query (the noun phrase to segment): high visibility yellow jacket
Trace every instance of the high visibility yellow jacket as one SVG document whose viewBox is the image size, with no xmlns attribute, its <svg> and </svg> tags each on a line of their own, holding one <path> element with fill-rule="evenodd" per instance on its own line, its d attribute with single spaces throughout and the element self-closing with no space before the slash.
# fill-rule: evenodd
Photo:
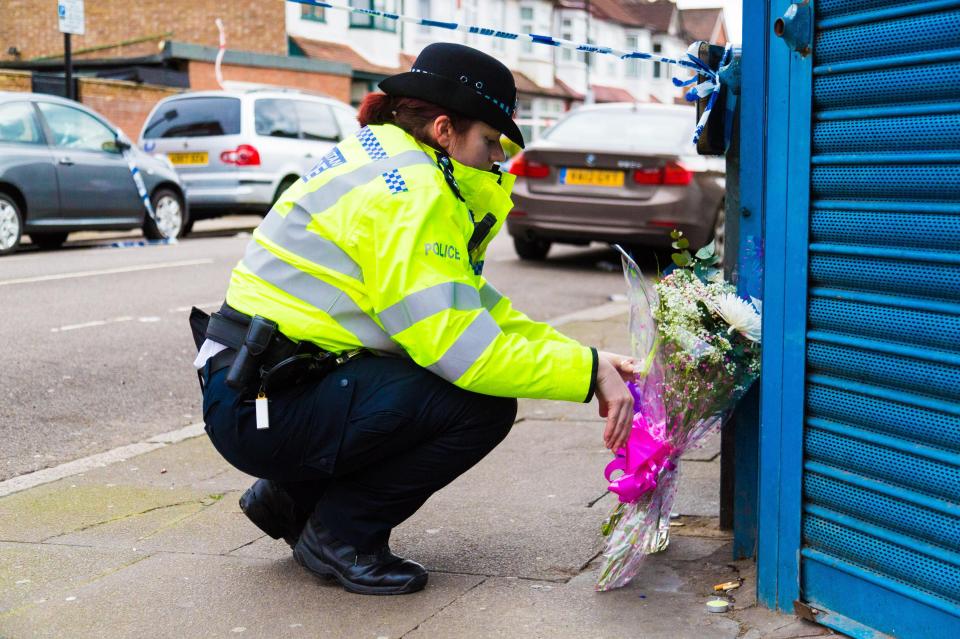
<svg viewBox="0 0 960 639">
<path fill-rule="evenodd" d="M 519 312 L 480 275 L 487 245 L 504 222 L 512 204 L 509 195 L 515 176 L 474 169 L 437 153 L 394 125 L 367 126 L 337 145 L 319 164 L 284 193 L 256 230 L 243 258 L 233 271 L 226 298 L 229 305 L 245 314 L 263 316 L 276 322 L 281 332 L 293 340 L 307 340 L 335 354 L 361 347 L 406 357 L 462 388 L 489 395 L 587 401 L 593 396 L 598 353 Z"/>
</svg>

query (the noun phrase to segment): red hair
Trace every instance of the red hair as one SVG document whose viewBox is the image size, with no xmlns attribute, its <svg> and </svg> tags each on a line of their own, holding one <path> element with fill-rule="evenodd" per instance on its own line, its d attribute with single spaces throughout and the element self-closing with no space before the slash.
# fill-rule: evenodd
<svg viewBox="0 0 960 639">
<path fill-rule="evenodd" d="M 455 131 L 464 132 L 474 121 L 459 114 L 422 99 L 387 95 L 381 92 L 367 94 L 359 106 L 358 119 L 361 126 L 384 124 L 393 124 L 403 129 L 422 142 L 430 142 L 427 126 L 440 116 L 444 115 L 449 117 Z"/>
</svg>

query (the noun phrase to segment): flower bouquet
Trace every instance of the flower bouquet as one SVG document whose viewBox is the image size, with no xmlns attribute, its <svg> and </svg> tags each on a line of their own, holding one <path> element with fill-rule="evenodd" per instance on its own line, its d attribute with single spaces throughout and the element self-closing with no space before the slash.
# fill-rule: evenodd
<svg viewBox="0 0 960 639">
<path fill-rule="evenodd" d="M 655 283 L 646 280 L 635 263 L 620 247 L 631 309 L 629 324 L 633 354 L 642 365 L 636 379 L 628 384 L 634 396 L 634 422 L 628 441 L 604 472 L 619 502 L 601 529 L 607 540 L 596 590 L 603 591 L 624 586 L 633 578 L 645 556 L 665 549 L 668 543 L 670 515 L 677 487 L 679 458 L 719 426 L 760 373 L 761 302 L 753 298 L 748 302 L 737 296 L 735 287 L 724 279 L 712 243 L 691 256 L 688 242 L 679 231 L 672 232 L 675 268 Z"/>
</svg>

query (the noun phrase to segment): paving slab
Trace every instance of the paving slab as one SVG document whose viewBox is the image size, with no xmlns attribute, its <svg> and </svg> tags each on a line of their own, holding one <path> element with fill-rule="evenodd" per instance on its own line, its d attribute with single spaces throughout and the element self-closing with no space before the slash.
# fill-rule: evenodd
<svg viewBox="0 0 960 639">
<path fill-rule="evenodd" d="M 74 483 L 87 484 L 118 484 L 173 489 L 188 486 L 214 494 L 234 490 L 245 489 L 253 480 L 248 476 L 235 469 L 221 457 L 205 434 L 181 442 L 174 446 L 166 446 L 118 464 L 92 470 L 74 478 Z"/>
<path fill-rule="evenodd" d="M 83 585 L 143 559 L 147 555 L 126 549 L 114 549 L 110 550 L 64 546 L 48 544 L 0 543 L 0 629 L 3 625 L 3 619 L 22 607 L 71 596 L 72 592 Z"/>
<path fill-rule="evenodd" d="M 70 597 L 25 606 L 0 619 L 0 635 L 7 637 L 137 639 L 145 637 L 210 638 L 268 637 L 272 639 L 332 637 L 400 637 L 420 624 L 480 582 L 480 577 L 432 574 L 428 589 L 406 597 L 366 597 L 347 593 L 332 581 L 317 579 L 290 560 L 278 562 L 236 557 L 169 554 L 161 553 L 76 589 Z"/>
<path fill-rule="evenodd" d="M 719 457 L 721 443 L 719 430 L 716 430 L 705 437 L 697 444 L 684 453 L 680 459 L 694 461 L 712 461 Z"/>
<path fill-rule="evenodd" d="M 144 551 L 190 552 L 208 554 L 225 554 L 235 549 L 249 544 L 264 534 L 242 514 L 238 504 L 239 491 L 223 495 L 207 496 L 198 501 L 153 510 L 91 527 L 84 530 L 53 538 L 51 542 L 98 547 L 134 548 Z"/>
<path fill-rule="evenodd" d="M 204 494 L 188 488 L 175 489 L 138 486 L 74 483 L 77 479 L 69 478 L 0 499 L 0 540 L 11 541 L 37 542 L 69 533 L 90 528 L 111 521 L 118 521 L 144 512 L 198 502 Z"/>
</svg>

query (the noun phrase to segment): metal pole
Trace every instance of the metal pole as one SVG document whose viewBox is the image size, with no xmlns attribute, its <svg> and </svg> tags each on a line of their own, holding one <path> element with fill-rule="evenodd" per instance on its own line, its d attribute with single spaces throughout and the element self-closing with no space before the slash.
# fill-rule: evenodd
<svg viewBox="0 0 960 639">
<path fill-rule="evenodd" d="M 66 97 L 71 100 L 76 100 L 73 89 L 73 79 L 71 49 L 71 33 L 64 33 L 64 61 L 65 69 Z"/>
</svg>

